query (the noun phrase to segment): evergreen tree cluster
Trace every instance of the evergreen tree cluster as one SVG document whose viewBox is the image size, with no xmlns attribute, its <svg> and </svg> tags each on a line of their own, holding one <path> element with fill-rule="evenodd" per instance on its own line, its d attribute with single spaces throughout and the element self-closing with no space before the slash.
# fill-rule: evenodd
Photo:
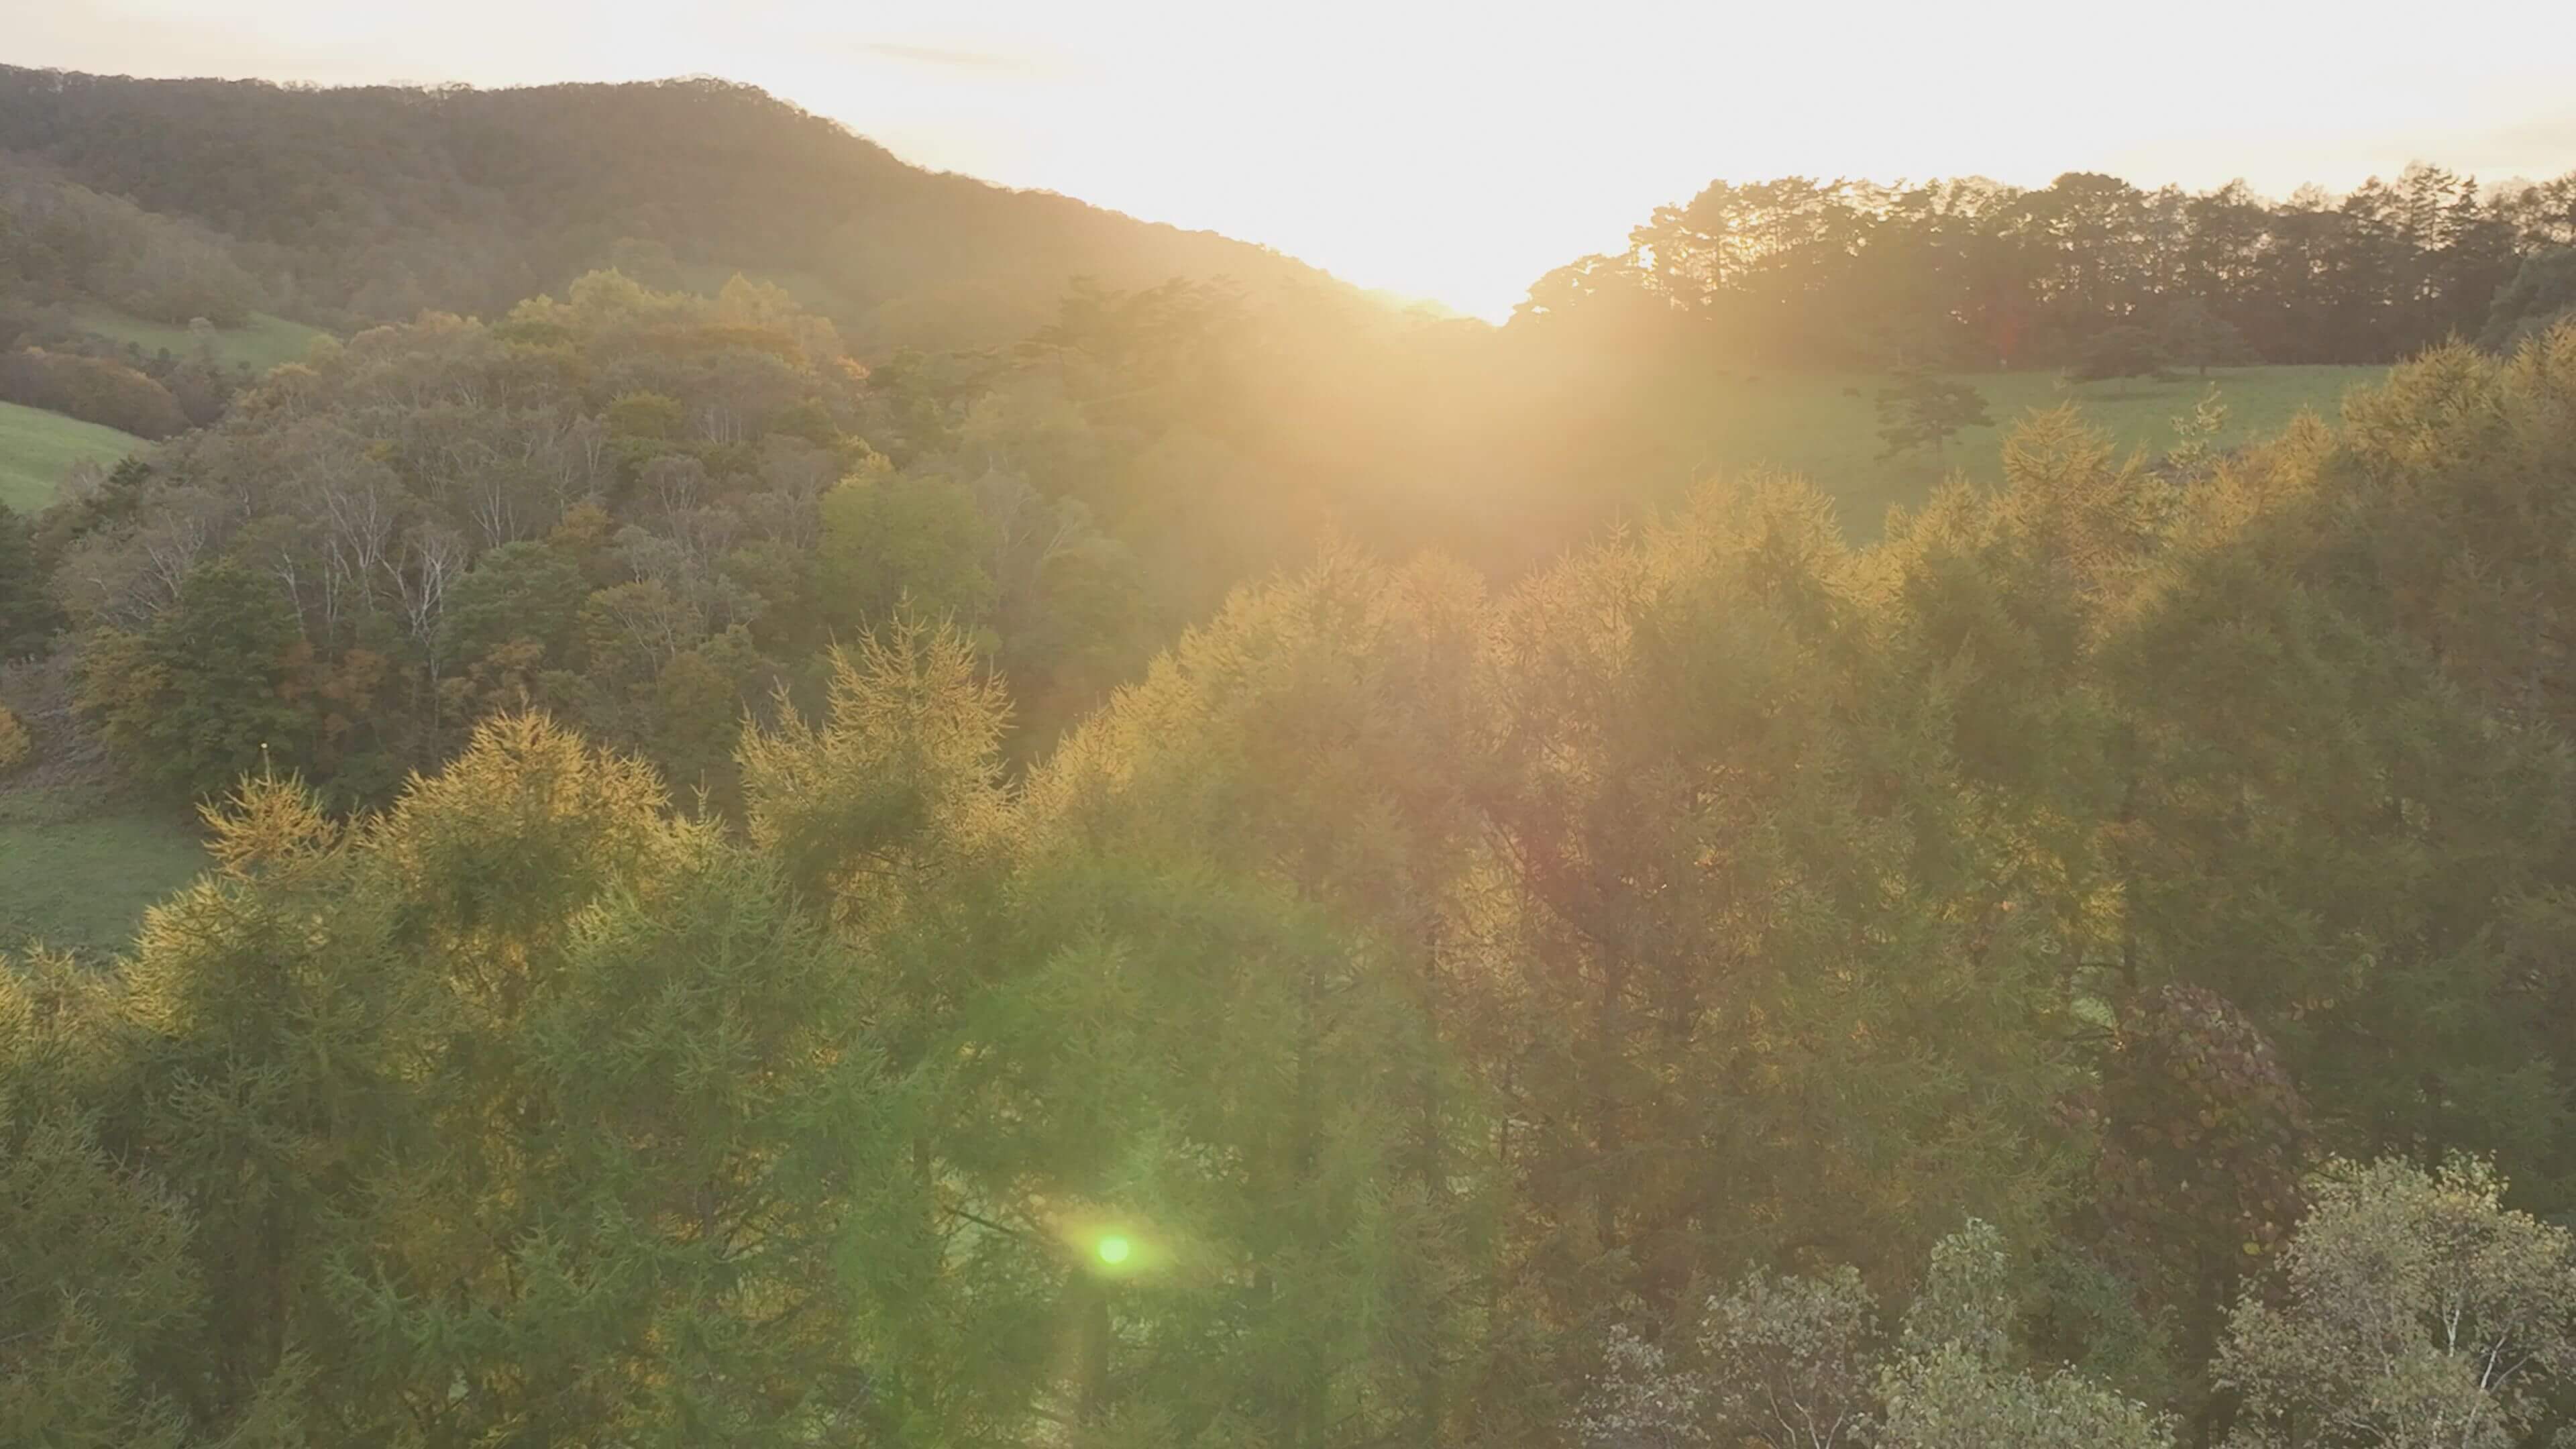
<svg viewBox="0 0 2576 1449">
<path fill-rule="evenodd" d="M 1007 584 L 958 563 L 955 497 L 859 455 L 790 320 L 715 316 L 598 278 L 499 324 L 368 334 L 243 406 L 291 418 L 382 491 L 386 558 L 495 521 L 422 610 L 411 564 L 338 585 L 222 512 L 157 511 L 142 573 L 201 516 L 205 566 L 89 596 L 107 727 L 235 781 L 208 810 L 218 868 L 155 910 L 128 954 L 95 969 L 36 952 L 0 971 L 0 1442 L 189 1445 L 1855 1446 L 2536 1444 L 2572 1421 L 2576 1103 L 2576 669 L 2553 622 L 2576 605 L 2576 326 L 2541 333 L 2509 357 L 2439 349 L 2345 410 L 2184 478 L 2148 473 L 2061 411 L 2015 434 L 2000 491 L 1954 486 L 1859 549 L 1801 482 L 1745 479 L 1517 580 L 1346 548 L 1234 595 L 1021 768 L 1006 753 L 1015 680 L 969 623 Z M 554 659 L 675 661 L 715 647 L 669 621 L 687 572 L 599 584 L 582 560 L 687 547 L 723 456 L 782 458 L 828 457 L 818 530 L 846 509 L 847 582 L 907 572 L 815 654 L 814 678 L 724 741 L 730 798 L 698 802 L 588 695 L 543 693 Z M 328 808 L 277 756 L 316 619 L 370 615 L 497 703 L 450 716 L 466 736 L 354 815 Z M 446 449 L 516 460 L 505 497 L 421 492 Z M 334 437 L 375 388 L 458 432 Z M 632 525 L 538 501 L 603 468 Z M 295 460 L 251 454 L 230 477 L 285 488 Z"/>
</svg>

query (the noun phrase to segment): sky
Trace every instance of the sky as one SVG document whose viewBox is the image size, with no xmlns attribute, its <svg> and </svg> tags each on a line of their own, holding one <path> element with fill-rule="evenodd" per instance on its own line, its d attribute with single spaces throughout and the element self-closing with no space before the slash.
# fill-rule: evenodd
<svg viewBox="0 0 2576 1449">
<path fill-rule="evenodd" d="M 2130 6 L 2027 0 L 1582 5 L 1329 0 L 1258 6 L 1218 0 L 439 0 L 0 0 L 0 62 L 110 73 L 496 85 L 714 74 L 759 85 L 923 163 L 1267 244 L 1353 281 L 1500 319 L 1543 272 L 1585 253 L 1623 250 L 1627 228 L 1719 177 L 1739 181 L 1789 174 L 1895 180 L 1971 174 L 2032 186 L 2076 168 L 2201 189 L 2241 177 L 2273 196 L 2312 181 L 2337 192 L 2421 158 L 2492 179 L 2576 171 L 2576 4 L 2523 0 L 2169 0 Z"/>
</svg>

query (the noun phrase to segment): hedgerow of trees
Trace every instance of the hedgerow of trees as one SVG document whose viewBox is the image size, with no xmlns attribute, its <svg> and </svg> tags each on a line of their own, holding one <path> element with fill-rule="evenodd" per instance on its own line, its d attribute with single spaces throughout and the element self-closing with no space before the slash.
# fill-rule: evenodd
<svg viewBox="0 0 2576 1449">
<path fill-rule="evenodd" d="M 2274 202 L 2237 183 L 2205 193 L 2143 188 L 2099 173 L 2069 173 L 2035 190 L 1970 178 L 1897 185 L 1797 177 L 1750 183 L 1714 182 L 1687 203 L 1662 207 L 1632 232 L 1626 253 L 1583 258 L 1540 279 L 1515 319 L 1726 359 L 1789 365 L 2012 367 L 2069 365 L 2106 331 L 2135 326 L 2186 362 L 2358 363 L 2391 361 L 2453 338 L 2479 339 L 2503 290 L 2525 266 L 2538 267 L 2521 290 L 2548 288 L 2546 254 L 2576 245 L 2576 176 L 2488 187 L 2438 166 L 2420 164 L 2337 197 L 2312 186 Z M 2489 342 L 2509 344 L 2511 322 Z"/>
</svg>

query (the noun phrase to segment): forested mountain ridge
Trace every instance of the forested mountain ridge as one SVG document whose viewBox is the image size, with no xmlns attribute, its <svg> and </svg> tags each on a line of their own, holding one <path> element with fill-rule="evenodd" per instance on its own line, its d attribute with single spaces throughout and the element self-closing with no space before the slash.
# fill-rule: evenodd
<svg viewBox="0 0 2576 1449">
<path fill-rule="evenodd" d="M 287 314 L 338 327 L 408 319 L 423 308 L 490 316 L 607 261 L 621 239 L 659 246 L 662 261 L 801 275 L 862 350 L 1011 343 L 1046 318 L 1074 275 L 1122 289 L 1227 275 L 1257 290 L 1288 284 L 1346 290 L 1319 271 L 1250 243 L 1131 218 L 1052 193 L 1017 191 L 908 165 L 874 143 L 753 87 L 710 79 L 519 88 L 291 87 L 256 81 L 153 80 L 0 67 L 0 149 L 40 160 L 80 184 L 225 233 Z"/>
<path fill-rule="evenodd" d="M 770 275 L 834 318 L 860 353 L 1008 345 L 1046 321 L 1071 277 L 1126 291 L 1224 275 L 1256 291 L 1319 289 L 1385 304 L 1264 246 L 1125 217 L 1072 199 L 918 169 L 835 123 L 746 85 L 702 78 L 518 88 L 295 87 L 255 81 L 153 80 L 0 67 L 0 149 L 43 163 L 69 180 L 233 240 L 233 258 L 267 285 L 275 310 L 342 330 L 434 309 L 487 317 L 609 261 L 655 287 L 714 286 L 735 268 Z M 2565 251 L 2576 244 L 2576 176 L 2495 182 L 2420 163 L 2338 194 L 2310 185 L 2273 200 L 2239 182 L 2199 193 L 2076 171 L 2034 188 L 1968 177 L 1887 184 L 1849 178 L 1722 179 L 1650 213 L 1623 252 L 1579 258 L 1536 279 L 1516 321 L 1587 324 L 1571 331 L 1778 366 L 2076 366 L 2105 334 L 2136 327 L 2176 362 L 2389 363 L 2455 335 L 2505 346 L 2516 322 L 2566 305 Z M 2494 309 L 2521 289 L 2557 299 L 2500 319 Z"/>
</svg>

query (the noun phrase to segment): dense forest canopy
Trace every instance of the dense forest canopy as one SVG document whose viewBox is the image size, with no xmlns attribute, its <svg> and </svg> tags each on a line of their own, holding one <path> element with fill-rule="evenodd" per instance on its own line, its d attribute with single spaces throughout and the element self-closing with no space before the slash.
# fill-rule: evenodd
<svg viewBox="0 0 2576 1449">
<path fill-rule="evenodd" d="M 851 383 L 795 365 L 828 345 L 749 289 L 700 305 L 599 278 L 498 324 L 387 331 L 264 382 L 241 416 L 301 415 L 319 459 L 363 410 L 408 395 L 407 427 L 325 468 L 219 432 L 197 441 L 284 485 L 327 550 L 458 551 L 434 627 L 398 567 L 374 603 L 279 564 L 295 533 L 248 523 L 162 583 L 92 564 L 65 571 L 88 612 L 109 735 L 207 711 L 141 757 L 232 739 L 210 872 L 102 968 L 38 953 L 0 974 L 0 1168 L 31 1223 L 1 1254 L 0 1425 L 15 1442 L 1532 1445 L 2534 1444 L 2567 1420 L 2576 1328 L 2570 1111 L 2576 682 L 2547 620 L 2576 592 L 2576 325 L 2496 359 L 2454 346 L 2262 449 L 2151 475 L 2061 412 L 2022 427 L 2001 490 L 1954 487 L 1859 550 L 1796 480 L 1745 480 L 1507 586 L 1435 557 L 1388 564 L 1347 548 L 1235 596 L 1022 771 L 1007 765 L 1010 678 L 964 625 L 994 597 L 941 511 L 827 420 Z M 722 696 L 771 621 L 723 566 L 585 589 L 712 536 L 706 448 L 753 446 L 780 493 L 737 549 L 869 513 L 860 581 L 906 577 L 729 747 L 722 796 L 674 808 L 674 776 L 567 720 L 684 768 L 679 659 Z M 382 640 L 425 627 L 458 750 L 346 818 L 254 751 L 355 669 L 312 645 L 374 609 Z M 531 406 L 523 437 L 480 442 L 515 492 L 426 499 L 439 523 L 335 534 L 479 426 L 473 399 L 620 371 L 605 425 Z M 656 449 L 716 420 L 745 356 L 807 432 Z M 559 499 L 639 456 L 628 516 Z M 155 485 L 128 479 L 79 507 L 139 507 Z M 743 634 L 684 645 L 691 608 Z M 548 515 L 504 543 L 506 509 Z"/>
<path fill-rule="evenodd" d="M 1330 532 L 1398 552 L 1437 541 L 1509 568 L 1577 536 L 1603 502 L 1546 488 L 1582 433 L 1541 448 L 1542 420 L 1506 409 L 1550 384 L 1544 371 L 1507 372 L 1489 333 L 1459 353 L 1454 324 L 1319 299 L 1262 305 L 1231 289 L 1176 282 L 1138 295 L 1079 290 L 1022 347 L 1003 357 L 903 354 L 871 371 L 853 360 L 836 328 L 773 287 L 736 277 L 712 297 L 655 291 L 605 271 L 486 323 L 439 313 L 324 345 L 239 392 L 218 421 L 77 486 L 29 534 L 52 589 L 5 631 L 25 647 L 61 635 L 105 740 L 140 773 L 185 796 L 219 792 L 256 760 L 301 770 L 344 802 L 382 802 L 410 770 L 435 766 L 498 703 L 547 707 L 657 761 L 678 783 L 728 785 L 734 728 L 783 685 L 817 703 L 822 653 L 904 606 L 964 629 L 1018 690 L 1025 753 L 1092 704 L 1239 583 L 1306 558 Z M 1469 407 L 1495 430 L 1457 439 Z"/>
<path fill-rule="evenodd" d="M 1543 282 L 1505 328 L 1393 308 L 1259 250 L 912 169 L 826 123 L 734 85 L 333 91 L 1 72 L 0 399 L 128 426 L 151 444 L 0 523 L 0 789 L 116 788 L 204 819 L 209 866 L 117 949 L 0 957 L 0 1443 L 271 1449 L 326 1445 L 1850 1449 L 2538 1449 L 2576 1427 L 2576 209 L 2576 180 L 2493 189 L 2425 167 L 2341 199 L 2154 192 L 2083 174 L 2040 188 L 1723 182 Z M 2105 384 L 2252 359 L 2407 359 L 2379 384 L 2248 446 L 2219 448 L 2211 393 L 2160 452 L 2121 449 L 2071 404 L 2008 419 L 1999 468 L 1852 528 L 1809 479 L 1706 467 L 1675 421 L 1756 366 L 1898 365 L 1876 406 L 1891 453 L 1996 424 L 1962 367 L 2038 364 Z M 217 348 L 280 311 L 332 329 L 259 371 Z M 184 352 L 98 332 L 137 321 L 184 330 Z"/>
</svg>

